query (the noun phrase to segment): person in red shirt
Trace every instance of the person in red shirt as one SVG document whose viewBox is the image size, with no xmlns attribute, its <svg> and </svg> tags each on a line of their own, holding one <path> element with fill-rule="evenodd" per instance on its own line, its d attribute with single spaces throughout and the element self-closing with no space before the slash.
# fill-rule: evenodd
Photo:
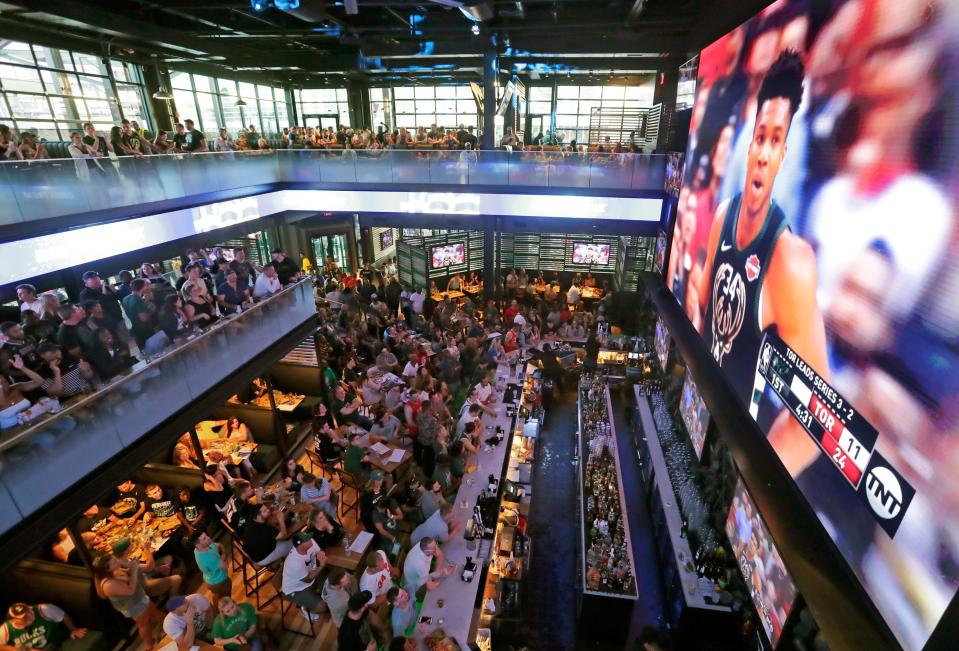
<svg viewBox="0 0 959 651">
<path fill-rule="evenodd" d="M 516 300 L 512 300 L 510 305 L 504 312 L 504 318 L 503 322 L 507 327 L 511 327 L 513 323 L 515 317 L 520 311 L 518 304 Z"/>
</svg>

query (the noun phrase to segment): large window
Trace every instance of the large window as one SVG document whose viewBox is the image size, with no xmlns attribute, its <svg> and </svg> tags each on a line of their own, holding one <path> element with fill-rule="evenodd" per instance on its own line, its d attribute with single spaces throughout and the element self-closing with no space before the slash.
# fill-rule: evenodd
<svg viewBox="0 0 959 651">
<path fill-rule="evenodd" d="M 322 127 L 335 126 L 336 123 L 344 125 L 357 126 L 369 126 L 367 125 L 350 125 L 349 109 L 346 88 L 324 88 L 322 89 L 305 89 L 294 92 L 300 119 L 305 126 Z"/>
<path fill-rule="evenodd" d="M 279 133 L 288 123 L 288 113 L 285 98 L 285 91 L 281 88 L 235 81 L 231 79 L 217 78 L 171 70 L 170 76 L 175 105 L 179 120 L 192 119 L 197 123 L 198 128 L 211 138 L 216 136 L 220 127 L 226 127 L 233 135 L 252 124 L 258 132 L 267 136 Z"/>
<path fill-rule="evenodd" d="M 679 67 L 679 73 L 677 86 L 676 109 L 680 110 L 692 107 L 694 102 L 696 89 L 699 55 L 697 55 Z"/>
<path fill-rule="evenodd" d="M 446 129 L 456 129 L 460 125 L 478 127 L 478 115 L 476 105 L 468 85 L 456 86 L 413 86 L 371 89 L 371 112 L 377 125 L 382 122 L 391 128 L 404 127 L 411 129 L 422 126 L 428 128 L 433 124 Z"/>
<path fill-rule="evenodd" d="M 556 102 L 555 109 L 557 134 L 567 143 L 574 139 L 581 144 L 587 144 L 591 116 L 596 108 L 609 116 L 652 106 L 654 90 L 652 77 L 647 82 L 637 85 L 582 86 L 560 85 L 556 87 Z"/>
<path fill-rule="evenodd" d="M 138 121 L 144 128 L 152 128 L 143 86 L 142 72 L 138 66 L 93 55 L 11 41 L 0 40 L 0 121 L 10 124 L 16 132 L 35 132 L 38 137 L 50 140 L 68 140 L 70 131 L 81 130 L 83 122 L 92 121 L 98 130 L 105 131 L 124 118 Z M 109 79 L 112 70 L 115 86 Z"/>
</svg>

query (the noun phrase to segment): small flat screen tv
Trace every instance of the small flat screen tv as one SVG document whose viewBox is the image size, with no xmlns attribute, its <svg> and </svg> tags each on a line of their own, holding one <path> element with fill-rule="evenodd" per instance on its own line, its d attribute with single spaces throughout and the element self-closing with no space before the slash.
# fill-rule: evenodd
<svg viewBox="0 0 959 651">
<path fill-rule="evenodd" d="M 383 232 L 381 232 L 379 237 L 380 239 L 381 250 L 384 250 L 390 247 L 394 244 L 394 238 L 393 231 L 394 230 L 390 229 Z"/>
<path fill-rule="evenodd" d="M 695 450 L 697 458 L 701 458 L 710 419 L 710 414 L 701 396 L 691 371 L 687 370 L 680 402 L 680 413 Z"/>
<path fill-rule="evenodd" d="M 773 647 L 777 645 L 793 607 L 797 594 L 797 590 L 767 529 L 741 479 L 737 483 L 732 503 L 726 521 L 725 530 L 748 591 L 757 611 L 762 628 Z"/>
<path fill-rule="evenodd" d="M 607 265 L 609 261 L 610 251 L 610 244 L 586 243 L 574 242 L 573 247 L 572 261 L 574 264 L 593 265 Z"/>
<path fill-rule="evenodd" d="M 456 265 L 460 265 L 465 263 L 465 244 L 461 242 L 459 243 L 450 243 L 431 247 L 431 264 L 432 268 L 441 268 Z"/>
</svg>

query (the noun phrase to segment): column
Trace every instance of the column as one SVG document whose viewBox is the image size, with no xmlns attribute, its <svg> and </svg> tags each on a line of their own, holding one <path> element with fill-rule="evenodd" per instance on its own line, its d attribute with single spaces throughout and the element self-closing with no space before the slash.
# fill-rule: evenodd
<svg viewBox="0 0 959 651">
<path fill-rule="evenodd" d="M 483 135 L 480 145 L 481 149 L 494 149 L 496 138 L 495 130 L 496 96 L 496 81 L 498 73 L 498 60 L 496 51 L 491 44 L 484 53 L 484 63 L 483 82 L 484 100 L 482 121 L 483 129 Z"/>
</svg>

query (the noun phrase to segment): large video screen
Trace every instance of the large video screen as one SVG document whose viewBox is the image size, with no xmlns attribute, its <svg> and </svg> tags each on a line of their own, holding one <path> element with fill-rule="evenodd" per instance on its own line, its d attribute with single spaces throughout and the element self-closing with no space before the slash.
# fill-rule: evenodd
<svg viewBox="0 0 959 651">
<path fill-rule="evenodd" d="M 680 413 L 695 450 L 697 458 L 701 458 L 710 419 L 710 415 L 696 384 L 691 371 L 687 369 L 685 380 L 680 401 Z"/>
<path fill-rule="evenodd" d="M 777 645 L 796 598 L 797 590 L 764 523 L 743 483 L 739 479 L 734 494 L 733 501 L 726 520 L 725 531 L 766 635 L 773 647 Z"/>
<path fill-rule="evenodd" d="M 959 160 L 957 108 L 959 84 L 952 65 L 959 36 L 959 3 L 921 0 L 808 2 L 780 0 L 702 51 L 684 175 L 667 268 L 667 282 L 741 400 L 758 423 L 904 648 L 922 648 L 959 586 L 959 368 L 954 346 L 959 337 L 959 232 L 956 227 Z"/>
<path fill-rule="evenodd" d="M 455 265 L 460 265 L 465 263 L 465 243 L 450 243 L 452 244 L 439 245 L 431 247 L 431 267 L 436 268 L 445 267 Z"/>
<path fill-rule="evenodd" d="M 680 190 L 685 162 L 683 152 L 671 152 L 666 154 L 666 170 L 664 182 L 664 189 L 666 193 L 674 196 L 678 196 Z"/>
<path fill-rule="evenodd" d="M 655 350 L 661 366 L 664 371 L 666 370 L 670 344 L 670 335 L 666 326 L 659 317 L 656 324 L 654 344 Z"/>
<path fill-rule="evenodd" d="M 575 242 L 573 246 L 572 262 L 575 264 L 598 265 L 607 265 L 609 261 L 610 251 L 610 245 L 597 243 L 583 243 Z"/>
</svg>

